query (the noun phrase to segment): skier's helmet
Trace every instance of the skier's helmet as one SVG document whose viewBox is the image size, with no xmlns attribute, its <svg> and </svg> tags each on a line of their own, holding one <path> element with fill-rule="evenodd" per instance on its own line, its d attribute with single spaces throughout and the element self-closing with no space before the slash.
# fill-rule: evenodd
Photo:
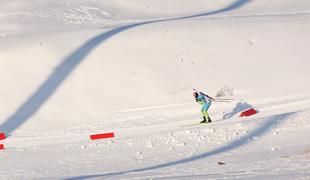
<svg viewBox="0 0 310 180">
<path fill-rule="evenodd" d="M 197 98 L 198 94 L 197 92 L 194 92 L 193 95 L 194 98 Z"/>
</svg>

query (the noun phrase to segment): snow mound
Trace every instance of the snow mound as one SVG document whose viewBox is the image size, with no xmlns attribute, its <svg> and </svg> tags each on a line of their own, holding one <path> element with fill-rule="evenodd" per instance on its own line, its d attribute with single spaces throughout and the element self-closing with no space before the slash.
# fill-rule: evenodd
<svg viewBox="0 0 310 180">
<path fill-rule="evenodd" d="M 234 96 L 234 89 L 228 86 L 223 86 L 218 92 L 217 90 L 216 97 L 221 98 L 233 98 Z"/>
</svg>

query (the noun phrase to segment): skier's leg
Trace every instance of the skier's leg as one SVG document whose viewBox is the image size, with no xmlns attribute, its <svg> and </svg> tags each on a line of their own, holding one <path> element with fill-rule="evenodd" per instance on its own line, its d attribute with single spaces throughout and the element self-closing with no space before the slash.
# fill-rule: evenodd
<svg viewBox="0 0 310 180">
<path fill-rule="evenodd" d="M 206 111 L 208 110 L 204 110 L 204 113 L 207 120 L 205 121 L 212 122 L 211 118 L 210 117 L 208 112 Z"/>
<path fill-rule="evenodd" d="M 212 122 L 208 112 L 207 112 L 211 104 L 211 101 L 207 101 L 204 105 L 203 107 L 203 111 L 204 115 L 208 120 L 208 122 Z"/>
<path fill-rule="evenodd" d="M 203 120 L 199 123 L 206 123 L 207 122 L 207 118 L 209 118 L 209 115 L 207 111 L 208 107 L 209 107 L 207 103 L 206 103 L 202 106 L 201 110 L 201 114 L 202 112 Z"/>
<path fill-rule="evenodd" d="M 205 114 L 205 112 L 203 107 L 202 105 L 201 112 L 203 119 L 200 123 L 205 123 L 207 120 Z"/>
<path fill-rule="evenodd" d="M 213 121 L 211 119 L 210 116 L 207 118 L 209 123 Z"/>
<path fill-rule="evenodd" d="M 204 110 L 204 114 L 206 118 L 209 118 L 210 117 L 208 112 L 206 111 L 208 110 Z"/>
</svg>

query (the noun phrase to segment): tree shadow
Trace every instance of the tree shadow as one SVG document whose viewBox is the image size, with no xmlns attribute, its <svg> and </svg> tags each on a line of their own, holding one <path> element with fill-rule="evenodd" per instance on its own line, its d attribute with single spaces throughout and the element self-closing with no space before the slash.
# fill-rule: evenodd
<svg viewBox="0 0 310 180">
<path fill-rule="evenodd" d="M 223 146 L 215 149 L 209 152 L 207 152 L 184 159 L 174 161 L 158 165 L 143 168 L 131 170 L 121 172 L 107 173 L 103 174 L 89 175 L 69 178 L 65 180 L 81 180 L 93 178 L 101 178 L 113 176 L 122 175 L 129 173 L 136 173 L 140 172 L 165 168 L 182 164 L 187 163 L 206 158 L 235 149 L 241 146 L 251 143 L 251 141 L 254 137 L 258 137 L 262 136 L 270 130 L 271 128 L 276 126 L 288 119 L 289 117 L 294 115 L 297 112 L 293 112 L 291 113 L 287 113 L 269 117 L 269 118 L 264 119 L 265 123 L 263 124 L 258 128 L 244 136 L 236 140 L 232 141 L 226 145 Z"/>
<path fill-rule="evenodd" d="M 212 15 L 229 11 L 236 9 L 251 1 L 249 0 L 238 0 L 227 6 L 218 10 L 208 12 L 195 15 L 176 18 L 148 21 L 134 24 L 121 26 L 103 33 L 90 39 L 64 59 L 55 69 L 49 76 L 27 100 L 10 116 L 2 123 L 0 127 L 0 131 L 4 132 L 8 135 L 18 128 L 25 122 L 33 116 L 41 107 L 55 92 L 60 86 L 68 77 L 71 73 L 86 57 L 96 46 L 117 34 L 126 30 L 136 27 L 148 24 L 157 23 L 167 21 L 172 21 L 192 18 Z"/>
</svg>

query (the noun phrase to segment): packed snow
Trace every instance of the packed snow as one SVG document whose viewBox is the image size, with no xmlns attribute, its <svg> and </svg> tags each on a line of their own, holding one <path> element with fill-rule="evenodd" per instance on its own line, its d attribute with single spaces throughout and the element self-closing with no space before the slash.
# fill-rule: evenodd
<svg viewBox="0 0 310 180">
<path fill-rule="evenodd" d="M 49 0 L 11 0 L 0 2 L 0 133 L 5 133 L 6 139 L 0 141 L 4 148 L 0 150 L 0 179 L 310 179 L 310 86 L 309 82 L 310 52 L 310 0 L 216 0 L 129 0 L 77 0 L 73 1 Z M 193 87 L 216 98 L 209 110 L 213 122 L 209 124 L 198 124 L 201 120 L 200 107 L 192 96 Z M 114 132 L 114 138 L 91 140 L 90 135 Z M 247 117 L 240 117 L 240 113 L 250 108 L 256 109 L 257 113 Z"/>
</svg>

